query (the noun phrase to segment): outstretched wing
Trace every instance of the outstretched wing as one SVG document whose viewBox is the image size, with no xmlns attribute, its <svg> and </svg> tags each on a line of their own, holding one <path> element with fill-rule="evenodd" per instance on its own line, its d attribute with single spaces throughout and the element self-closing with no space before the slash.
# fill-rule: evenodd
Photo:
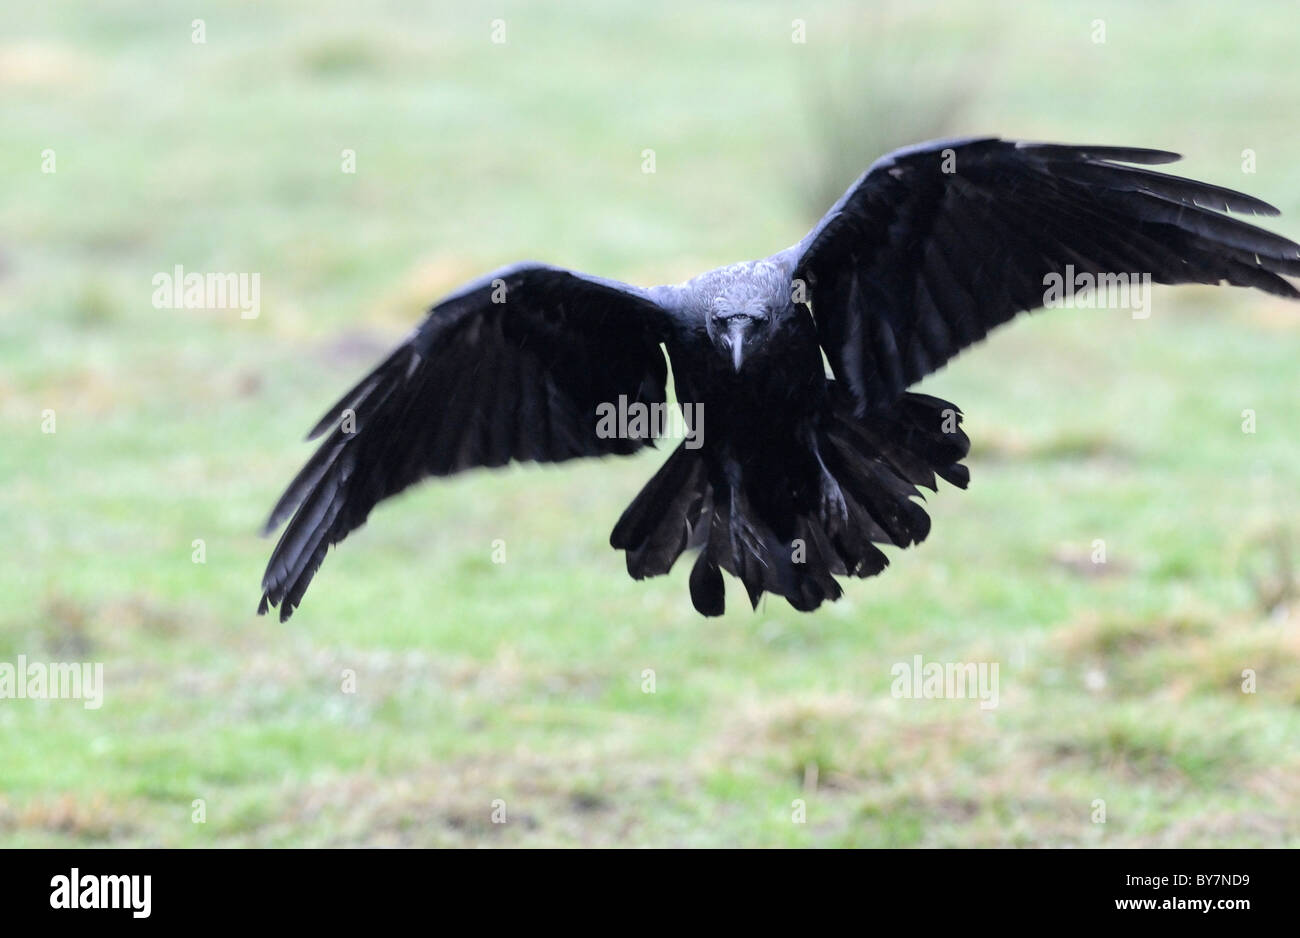
<svg viewBox="0 0 1300 938">
<path fill-rule="evenodd" d="M 259 613 L 279 604 L 281 622 L 291 616 L 329 548 L 361 525 L 377 503 L 425 477 L 520 461 L 557 462 L 584 456 L 631 453 L 654 443 L 652 439 L 603 438 L 598 432 L 597 409 L 601 403 L 665 403 L 666 365 L 660 345 L 668 314 L 645 293 L 627 285 L 541 265 L 525 264 L 499 270 L 469 285 L 434 306 L 422 324 L 393 353 L 330 408 L 308 437 L 327 436 L 286 490 L 267 521 L 267 534 L 293 514 L 267 565 Z"/>
<path fill-rule="evenodd" d="M 805 284 L 822 345 L 834 371 L 852 391 L 859 411 L 890 400 L 1019 312 L 1044 306 L 1048 275 L 1068 273 L 1149 275 L 1157 283 L 1231 283 L 1297 299 L 1300 293 L 1278 274 L 1300 275 L 1300 245 L 1221 213 L 1279 214 L 1275 208 L 1253 197 L 1208 184 L 1122 164 L 1157 164 L 1179 160 L 1178 154 L 1148 149 L 1057 145 L 970 138 L 937 141 L 895 151 L 871 166 L 807 236 L 785 254 L 795 257 L 794 276 Z"/>
</svg>

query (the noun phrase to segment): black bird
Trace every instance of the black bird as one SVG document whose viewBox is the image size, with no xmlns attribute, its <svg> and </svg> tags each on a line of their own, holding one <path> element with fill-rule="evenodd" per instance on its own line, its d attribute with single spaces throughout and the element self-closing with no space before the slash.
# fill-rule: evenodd
<svg viewBox="0 0 1300 938">
<path fill-rule="evenodd" d="M 330 546 L 364 523 L 373 506 L 423 478 L 519 461 L 558 462 L 578 457 L 633 453 L 654 443 L 655 432 L 615 435 L 601 426 L 602 405 L 666 405 L 667 350 L 680 403 L 694 405 L 696 439 L 682 442 L 627 508 L 610 535 L 634 579 L 665 574 L 687 547 L 700 549 L 688 582 L 693 605 L 705 616 L 724 612 L 723 569 L 741 579 L 753 605 L 766 590 L 805 612 L 842 595 L 836 576 L 870 577 L 888 564 L 879 543 L 905 547 L 926 538 L 931 521 L 912 498 L 941 479 L 964 489 L 968 443 L 956 405 L 908 389 L 1017 313 L 1046 305 L 1054 279 L 1147 274 L 1154 283 L 1229 283 L 1300 299 L 1283 274 L 1300 276 L 1300 245 L 1221 213 L 1279 214 L 1259 199 L 1224 188 L 1124 164 L 1163 164 L 1180 158 L 1161 150 L 1026 143 L 987 137 L 936 141 L 898 150 L 871 166 L 800 242 L 767 258 L 712 270 L 682 284 L 645 289 L 538 263 L 503 268 L 442 299 L 404 342 L 330 409 L 309 434 L 326 438 L 274 507 L 266 533 L 292 517 L 265 570 L 259 613 L 279 604 L 282 622 L 298 605 Z"/>
</svg>

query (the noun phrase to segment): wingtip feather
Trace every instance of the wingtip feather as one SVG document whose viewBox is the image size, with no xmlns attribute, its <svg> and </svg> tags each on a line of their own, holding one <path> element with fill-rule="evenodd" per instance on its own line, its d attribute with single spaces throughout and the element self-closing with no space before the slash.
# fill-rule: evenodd
<svg viewBox="0 0 1300 938">
<path fill-rule="evenodd" d="M 1160 165 L 1179 161 L 1183 158 L 1182 154 L 1172 151 L 1151 148 L 1083 145 L 1046 143 L 1027 141 L 1015 142 L 1015 149 L 1062 158 L 1087 159 L 1097 159 L 1145 165 Z"/>
</svg>

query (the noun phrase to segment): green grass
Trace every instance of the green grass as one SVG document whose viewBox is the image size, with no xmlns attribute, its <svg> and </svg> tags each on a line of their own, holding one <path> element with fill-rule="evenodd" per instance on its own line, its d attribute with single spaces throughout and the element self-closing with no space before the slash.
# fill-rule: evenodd
<svg viewBox="0 0 1300 938">
<path fill-rule="evenodd" d="M 134 0 L 102 6 L 49 2 L 7 16 L 0 41 L 0 656 L 104 662 L 105 704 L 0 700 L 0 845 L 413 845 L 1232 846 L 1300 844 L 1300 608 L 1278 544 L 1297 544 L 1297 309 L 1256 293 L 1158 288 L 1148 321 L 1107 310 L 1042 313 L 1001 332 L 922 386 L 963 406 L 974 445 L 971 490 L 930 496 L 933 537 L 813 616 L 769 600 L 753 615 L 736 588 L 724 619 L 696 617 L 686 595 L 686 571 L 635 584 L 607 544 L 608 530 L 663 454 L 548 469 L 506 469 L 422 487 L 384 506 L 328 560 L 299 614 L 286 625 L 252 615 L 268 544 L 254 532 L 307 450 L 301 433 L 442 291 L 500 264 L 528 256 L 650 284 L 792 244 L 835 192 L 881 151 L 939 130 L 1174 148 L 1189 154 L 1183 172 L 1259 194 L 1288 213 L 1274 228 L 1300 236 L 1300 162 L 1294 130 L 1295 37 L 1287 4 L 933 4 L 862 14 L 854 3 L 807 5 L 807 44 L 794 44 L 785 4 L 580 4 L 563 17 L 525 4 L 433 10 L 428 3 L 218 3 L 184 14 Z M 262 316 L 153 309 L 151 276 L 173 268 L 261 273 Z M 892 698 L 890 667 L 918 653 L 930 661 L 999 661 L 1001 704 Z M 191 18 L 205 16 L 207 44 L 190 43 Z M 490 20 L 506 17 L 507 43 L 489 42 Z M 358 172 L 340 173 L 341 150 L 356 150 Z M 644 149 L 656 150 L 657 173 L 640 172 Z M 57 173 L 39 171 L 45 149 L 56 150 Z M 508 562 L 491 563 L 493 540 L 506 541 Z M 1257 152 L 1257 173 L 1240 171 L 1245 148 Z M 1246 668 L 1257 672 L 1257 693 L 1239 690 Z M 1244 409 L 1256 411 L 1257 433 L 1241 433 Z M 1096 18 L 1106 19 L 1107 43 L 1090 41 Z"/>
</svg>

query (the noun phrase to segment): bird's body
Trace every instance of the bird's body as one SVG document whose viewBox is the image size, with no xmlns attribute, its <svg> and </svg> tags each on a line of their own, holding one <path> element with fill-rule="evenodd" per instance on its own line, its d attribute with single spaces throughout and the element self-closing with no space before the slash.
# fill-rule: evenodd
<svg viewBox="0 0 1300 938">
<path fill-rule="evenodd" d="M 833 575 L 871 575 L 888 562 L 872 541 L 905 546 L 924 537 L 929 519 L 910 499 L 917 483 L 934 486 L 934 475 L 917 463 L 926 457 L 909 451 L 908 438 L 920 421 L 933 427 L 938 446 L 927 451 L 955 483 L 965 484 L 964 469 L 956 464 L 968 449 L 955 406 L 934 398 L 910 394 L 858 416 L 851 400 L 825 372 L 815 321 L 793 283 L 793 252 L 766 259 L 717 268 L 681 285 L 651 291 L 677 325 L 665 340 L 680 400 L 694 402 L 702 425 L 694 429 L 701 444 L 696 453 L 681 445 L 624 514 L 611 536 L 611 545 L 627 552 L 628 571 L 637 579 L 666 572 L 686 547 L 701 548 L 689 583 L 696 608 L 707 615 L 724 611 L 721 569 L 741 578 L 753 604 L 765 590 L 786 597 L 796 608 L 808 610 L 842 593 Z M 939 434 L 944 411 L 951 415 L 949 433 Z M 738 319 L 747 322 L 740 336 L 731 331 Z"/>
<path fill-rule="evenodd" d="M 1029 144 L 974 137 L 904 149 L 875 163 L 802 241 L 768 258 L 716 268 L 680 285 L 645 289 L 539 264 L 518 264 L 486 276 L 439 302 L 411 337 L 326 413 L 311 435 L 329 435 L 274 508 L 267 529 L 293 516 L 268 565 L 260 611 L 280 603 L 282 620 L 295 608 L 329 547 L 363 522 L 374 504 L 424 477 L 517 461 L 559 462 L 575 457 L 636 452 L 654 438 L 604 433 L 598 414 L 615 400 L 662 406 L 666 400 L 666 349 L 679 403 L 691 405 L 694 445 L 680 444 L 619 519 L 610 538 L 635 578 L 664 574 L 687 548 L 699 549 L 689 580 L 693 604 L 704 615 L 724 611 L 723 570 L 741 579 L 753 605 L 767 591 L 806 611 L 842 594 L 835 576 L 872 576 L 888 563 L 878 543 L 906 547 L 929 534 L 929 517 L 912 498 L 939 478 L 965 488 L 968 445 L 957 406 L 907 388 L 1016 313 L 1044 305 L 1045 282 L 1066 272 L 1142 274 L 1159 283 L 1226 281 L 1300 299 L 1280 273 L 1300 274 L 1300 245 L 1223 215 L 1224 210 L 1273 215 L 1271 206 L 1238 192 L 1119 164 L 1167 162 L 1178 157 L 1163 151 Z"/>
</svg>

